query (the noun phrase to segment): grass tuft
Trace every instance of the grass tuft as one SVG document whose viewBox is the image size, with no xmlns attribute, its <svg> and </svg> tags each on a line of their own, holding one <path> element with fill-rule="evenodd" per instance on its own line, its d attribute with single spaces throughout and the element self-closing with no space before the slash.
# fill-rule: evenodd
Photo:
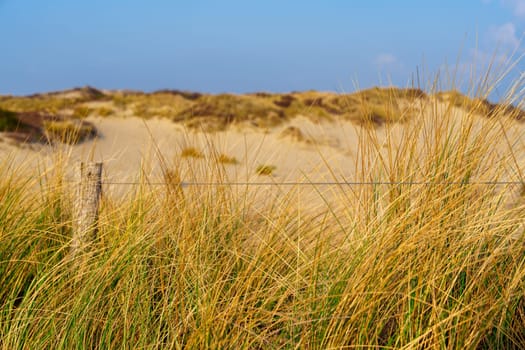
<svg viewBox="0 0 525 350">
<path fill-rule="evenodd" d="M 10 131 L 12 132 L 17 131 L 20 126 L 20 122 L 17 117 L 17 114 L 13 112 L 6 110 L 0 109 L 0 131 L 3 132 Z"/>
<path fill-rule="evenodd" d="M 164 186 L 154 186 L 146 177 L 122 199 L 105 192 L 99 215 L 97 238 L 86 255 L 73 262 L 69 254 L 74 222 L 76 187 L 65 179 L 70 163 L 57 161 L 46 168 L 0 159 L 0 347 L 7 349 L 102 349 L 125 348 L 150 349 L 271 349 L 276 348 L 337 349 L 344 348 L 501 349 L 525 347 L 525 237 L 523 225 L 525 208 L 517 187 L 489 180 L 521 181 L 517 143 L 511 131 L 517 124 L 513 118 L 462 118 L 442 100 L 413 91 L 372 90 L 362 94 L 352 107 L 345 107 L 344 101 L 326 95 L 310 101 L 310 108 L 338 114 L 345 118 L 365 118 L 370 127 L 359 128 L 353 186 L 238 186 L 229 185 L 225 174 L 214 158 L 173 167 L 163 163 Z M 406 121 L 401 132 L 390 123 L 402 120 L 405 107 L 414 99 L 425 106 L 411 109 L 416 119 Z M 287 107 L 276 106 L 272 95 L 255 96 L 278 108 L 295 108 L 301 103 L 296 95 Z M 191 104 L 205 96 L 187 97 L 165 91 L 155 98 L 180 98 Z M 262 164 L 255 171 L 261 175 L 272 175 L 276 166 Z M 187 147 L 180 154 L 199 158 L 203 156 L 197 148 Z M 400 93 L 404 103 L 377 101 Z M 52 129 L 73 131 L 69 125 L 47 124 Z M 333 175 L 334 181 L 341 181 L 333 169 L 317 169 Z M 196 186 L 193 177 L 208 179 Z"/>
<path fill-rule="evenodd" d="M 95 136 L 96 136 L 96 129 L 92 124 L 85 122 L 61 121 L 44 121 L 43 125 L 45 134 L 49 141 L 54 142 L 58 142 L 68 144 L 75 144 L 80 143 Z"/>
<path fill-rule="evenodd" d="M 95 113 L 98 115 L 102 117 L 106 117 L 111 116 L 115 114 L 115 112 L 113 109 L 105 107 L 101 107 L 97 109 L 96 108 Z"/>
<path fill-rule="evenodd" d="M 181 157 L 184 158 L 195 158 L 199 159 L 200 158 L 204 158 L 204 154 L 201 151 L 194 147 L 187 147 L 181 150 Z"/>
<path fill-rule="evenodd" d="M 223 164 L 233 164 L 231 165 L 239 164 L 239 162 L 236 157 L 225 155 L 227 154 L 222 153 L 217 156 L 217 162 Z"/>
<path fill-rule="evenodd" d="M 84 119 L 88 117 L 92 112 L 92 109 L 88 107 L 80 105 L 80 106 L 75 107 L 74 112 L 73 110 L 72 118 L 79 119 Z"/>
<path fill-rule="evenodd" d="M 258 175 L 269 176 L 273 175 L 274 171 L 276 170 L 276 166 L 272 165 L 260 165 L 256 167 L 256 172 Z"/>
</svg>

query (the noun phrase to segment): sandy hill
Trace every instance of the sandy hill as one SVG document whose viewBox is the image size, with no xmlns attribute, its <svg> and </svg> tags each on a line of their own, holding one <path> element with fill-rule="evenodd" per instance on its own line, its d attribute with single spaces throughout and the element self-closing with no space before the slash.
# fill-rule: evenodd
<svg viewBox="0 0 525 350">
<path fill-rule="evenodd" d="M 193 130 L 209 132 L 226 130 L 229 126 L 249 126 L 257 128 L 270 128 L 281 125 L 298 116 L 303 116 L 314 122 L 331 121 L 349 121 L 360 125 L 381 126 L 386 123 L 404 122 L 417 115 L 421 105 L 431 98 L 439 100 L 480 115 L 489 117 L 499 114 L 506 114 L 517 120 L 523 119 L 525 112 L 510 105 L 493 104 L 484 99 L 470 98 L 455 91 L 441 92 L 429 95 L 418 89 L 376 88 L 345 94 L 311 91 L 281 94 L 257 93 L 240 95 L 236 94 L 219 94 L 215 95 L 173 90 L 161 90 L 150 94 L 136 91 L 103 91 L 90 87 L 83 87 L 64 91 L 33 95 L 24 97 L 0 96 L 0 107 L 3 111 L 3 119 L 8 118 L 6 111 L 17 113 L 19 117 L 22 131 L 24 126 L 41 127 L 44 120 L 80 120 L 89 117 L 135 117 L 147 119 L 158 118 L 165 118 Z M 0 126 L 5 131 L 12 128 L 15 123 L 8 121 Z"/>
<path fill-rule="evenodd" d="M 33 96 L 0 98 L 0 271 L 0 349 L 83 348 L 196 348 L 420 348 L 525 349 L 525 140 L 523 111 L 508 104 L 495 104 L 452 91 L 429 94 L 415 89 L 374 88 L 347 95 L 312 91 L 281 94 L 213 95 L 175 91 L 148 93 L 84 88 Z M 79 161 L 103 161 L 102 195 L 96 231 L 80 229 L 79 215 L 95 217 L 92 206 L 80 203 Z"/>
<path fill-rule="evenodd" d="M 389 174 L 388 166 L 401 156 L 408 133 L 412 133 L 423 154 L 430 145 L 429 140 L 444 127 L 440 122 L 447 119 L 447 129 L 465 130 L 464 120 L 470 120 L 472 132 L 486 133 L 492 149 L 504 154 L 508 149 L 510 136 L 518 165 L 522 165 L 521 133 L 524 114 L 522 110 L 507 104 L 494 104 L 482 98 L 470 98 L 456 91 L 428 94 L 418 89 L 374 88 L 347 94 L 311 91 L 286 93 L 220 94 L 215 95 L 172 90 L 145 93 L 137 91 L 104 91 L 87 87 L 70 90 L 22 97 L 0 96 L 0 157 L 22 159 L 28 164 L 52 163 L 58 149 L 65 144 L 70 162 L 91 159 L 104 161 L 106 178 L 116 181 L 130 181 L 146 171 L 153 179 L 162 179 L 165 168 L 176 169 L 177 177 L 186 182 L 210 180 L 209 169 L 219 164 L 223 169 L 222 174 L 228 181 L 269 182 L 300 181 L 352 181 L 363 168 L 363 151 L 375 148 L 375 162 L 384 168 L 378 173 Z M 495 129 L 483 130 L 496 121 L 505 122 L 505 134 L 488 137 Z M 507 180 L 511 175 L 501 174 Z"/>
</svg>

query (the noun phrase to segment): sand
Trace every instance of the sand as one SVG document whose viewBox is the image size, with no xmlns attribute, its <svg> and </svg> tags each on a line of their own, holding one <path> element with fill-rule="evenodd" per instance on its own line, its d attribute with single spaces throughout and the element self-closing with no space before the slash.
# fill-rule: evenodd
<svg viewBox="0 0 525 350">
<path fill-rule="evenodd" d="M 108 183 L 107 193 L 123 193 L 131 186 L 118 184 L 138 181 L 144 175 L 152 183 L 164 182 L 163 169 L 179 172 L 182 182 L 187 184 L 217 181 L 217 171 L 221 172 L 222 182 L 241 183 L 338 182 L 343 181 L 356 181 L 360 177 L 356 174 L 361 135 L 370 132 L 348 121 L 314 123 L 309 118 L 298 116 L 287 123 L 271 129 L 260 129 L 249 126 L 232 126 L 225 131 L 206 133 L 190 131 L 167 119 L 144 120 L 136 117 L 94 117 L 86 119 L 97 127 L 99 137 L 75 146 L 15 145 L 5 138 L 0 143 L 0 161 L 13 162 L 34 170 L 50 168 L 54 163 L 65 161 L 67 165 L 67 179 L 75 180 L 80 161 L 99 161 L 104 163 L 104 182 Z M 421 120 L 414 120 L 404 124 L 394 124 L 371 131 L 379 150 L 374 161 L 380 163 L 381 157 L 395 161 L 395 152 L 405 132 L 410 129 L 410 123 L 425 123 Z M 508 131 L 520 169 L 525 163 L 525 154 L 523 150 L 522 123 L 514 122 Z M 328 193 L 333 191 L 330 186 L 305 186 L 302 191 L 305 201 L 315 206 L 323 206 L 325 200 L 318 193 L 320 188 Z M 285 191 L 285 186 L 263 186 L 254 191 L 263 198 Z M 504 139 L 493 140 L 494 146 L 503 155 L 508 154 L 508 145 Z M 187 148 L 193 148 L 202 154 L 201 158 L 181 157 L 181 153 Z M 270 176 L 257 175 L 258 166 L 270 166 L 275 169 Z M 458 109 L 453 120 L 459 127 L 462 118 L 473 118 Z M 236 164 L 224 164 L 216 161 L 220 154 L 236 160 Z M 479 117 L 473 127 L 481 130 L 489 120 Z M 429 135 L 420 135 L 421 149 L 429 142 Z M 500 180 L 509 179 L 510 174 L 503 174 Z M 394 147 L 386 147 L 389 142 Z"/>
</svg>

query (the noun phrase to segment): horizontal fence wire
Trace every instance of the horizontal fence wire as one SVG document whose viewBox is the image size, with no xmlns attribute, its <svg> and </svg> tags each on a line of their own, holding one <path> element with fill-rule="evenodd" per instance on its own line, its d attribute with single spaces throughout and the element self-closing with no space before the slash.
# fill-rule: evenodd
<svg viewBox="0 0 525 350">
<path fill-rule="evenodd" d="M 502 185 L 525 185 L 525 182 L 519 181 L 474 181 L 470 182 L 464 181 L 440 182 L 428 181 L 402 181 L 398 182 L 388 181 L 373 182 L 375 181 L 365 182 L 352 181 L 348 182 L 185 182 L 183 181 L 179 183 L 175 182 L 150 182 L 146 181 L 140 182 L 126 182 L 104 181 L 103 180 L 102 185 L 114 185 L 135 186 L 144 185 L 157 186 L 178 185 L 183 187 L 198 186 L 362 186 L 389 185 L 429 186 L 436 185 L 448 185 L 452 186 L 467 185 L 495 186 Z M 78 181 L 68 181 L 72 183 L 78 183 Z"/>
</svg>

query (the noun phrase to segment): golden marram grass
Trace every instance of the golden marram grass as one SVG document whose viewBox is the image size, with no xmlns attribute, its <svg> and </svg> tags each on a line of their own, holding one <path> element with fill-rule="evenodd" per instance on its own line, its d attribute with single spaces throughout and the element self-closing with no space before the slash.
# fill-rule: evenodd
<svg viewBox="0 0 525 350">
<path fill-rule="evenodd" d="M 463 102 L 464 113 L 443 98 L 430 98 L 431 93 L 410 95 L 375 91 L 370 98 L 362 94 L 358 107 L 377 116 L 357 126 L 360 146 L 355 157 L 355 180 L 364 185 L 292 186 L 256 195 L 262 189 L 228 185 L 223 163 L 210 156 L 198 161 L 194 173 L 182 174 L 165 162 L 166 186 L 151 186 L 146 177 L 124 198 L 103 197 L 94 250 L 74 280 L 66 260 L 72 236 L 74 185 L 64 180 L 67 162 L 57 162 L 47 171 L 29 171 L 29 177 L 6 159 L 0 170 L 0 348 L 247 348 L 334 348 L 357 347 L 388 348 L 518 348 L 525 345 L 525 238 L 523 234 L 523 204 L 514 185 L 489 182 L 493 180 L 521 182 L 514 142 L 520 126 L 514 111 L 503 107 L 487 119 Z M 182 177 L 201 172 L 223 186 L 180 186 Z M 290 108 L 305 96 L 277 97 L 258 95 L 277 108 Z M 324 96 L 320 102 L 309 101 L 313 109 L 344 108 Z M 194 103 L 200 96 L 162 95 L 162 99 L 182 98 Z M 307 212 L 305 196 L 317 196 L 316 206 Z M 417 105 L 409 106 L 411 118 L 400 117 L 407 103 L 417 98 Z M 378 99 L 389 101 L 380 112 Z M 334 172 L 332 182 L 341 182 Z M 122 95 L 122 104 L 131 103 Z"/>
</svg>

